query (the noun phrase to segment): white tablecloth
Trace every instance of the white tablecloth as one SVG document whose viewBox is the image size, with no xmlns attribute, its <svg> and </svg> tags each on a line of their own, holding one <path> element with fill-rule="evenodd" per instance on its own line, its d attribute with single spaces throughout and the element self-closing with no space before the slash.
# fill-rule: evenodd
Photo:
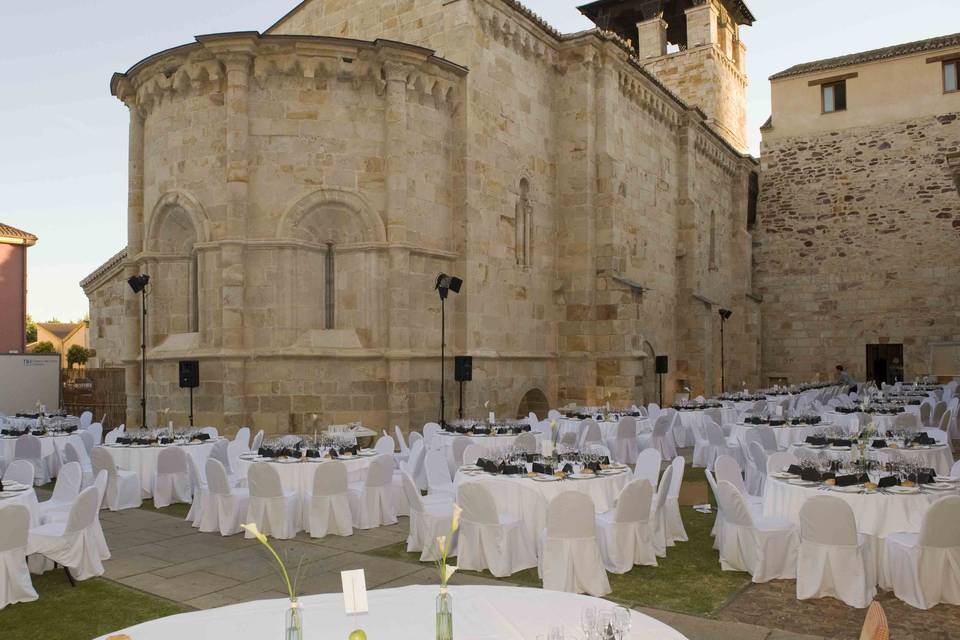
<svg viewBox="0 0 960 640">
<path fill-rule="evenodd" d="M 55 477 L 59 470 L 63 459 L 64 448 L 70 434 L 38 436 L 41 443 L 41 453 L 49 476 Z M 14 460 L 15 447 L 17 436 L 0 436 L 0 457 L 8 463 Z"/>
<path fill-rule="evenodd" d="M 37 508 L 38 502 L 34 489 L 31 488 L 25 491 L 15 492 L 3 492 L 0 496 L 0 508 L 14 504 L 25 506 L 30 513 L 30 523 L 32 527 L 40 525 Z"/>
<path fill-rule="evenodd" d="M 776 437 L 778 445 L 781 449 L 786 449 L 795 444 L 804 442 L 808 436 L 815 435 L 832 425 L 820 424 L 821 425 L 808 426 L 774 427 L 772 428 Z M 746 435 L 758 425 L 736 424 L 732 425 L 731 434 L 737 439 L 746 455 L 748 449 L 745 443 Z"/>
<path fill-rule="evenodd" d="M 580 433 L 580 425 L 582 420 L 571 418 L 563 418 L 558 421 L 558 441 L 566 432 Z M 605 441 L 614 437 L 618 421 L 602 421 L 597 423 L 600 428 L 602 436 Z M 648 433 L 652 430 L 652 424 L 648 418 L 636 417 L 637 431 L 638 435 Z"/>
<path fill-rule="evenodd" d="M 929 468 L 934 468 L 939 475 L 949 475 L 954 461 L 950 447 L 946 445 L 941 445 L 928 449 L 909 448 L 905 449 L 869 449 L 869 458 L 885 463 L 898 454 L 908 461 L 915 462 Z M 859 458 L 859 451 L 855 449 L 840 451 L 829 448 L 808 448 L 802 445 L 797 445 L 797 449 L 818 454 L 823 453 L 832 459 L 842 459 L 851 460 Z"/>
<path fill-rule="evenodd" d="M 832 412 L 825 412 L 824 417 L 825 421 L 829 421 L 844 427 L 851 433 L 858 431 L 859 426 L 857 414 L 847 414 Z M 876 430 L 881 434 L 885 434 L 891 428 L 897 415 L 877 414 L 872 415 Z"/>
<path fill-rule="evenodd" d="M 142 498 L 152 498 L 158 456 L 161 451 L 168 446 L 179 446 L 192 458 L 198 469 L 202 470 L 213 447 L 214 441 L 207 441 L 202 443 L 191 444 L 156 446 L 120 445 L 105 445 L 104 449 L 110 454 L 118 468 L 138 473 L 140 480 Z"/>
<path fill-rule="evenodd" d="M 509 435 L 483 436 L 463 434 L 451 434 L 447 432 L 440 432 L 431 440 L 431 448 L 443 451 L 449 460 L 453 461 L 452 452 L 452 447 L 455 440 L 459 437 L 464 437 L 469 438 L 471 444 L 475 444 L 483 447 L 485 453 L 507 448 L 513 445 L 518 435 Z M 531 432 L 538 444 L 537 452 L 539 452 L 539 446 L 542 436 L 541 432 Z"/>
<path fill-rule="evenodd" d="M 330 460 L 302 458 L 298 460 L 292 459 L 287 462 L 281 462 L 274 459 L 248 458 L 240 458 L 240 471 L 243 477 L 246 477 L 249 469 L 255 462 L 265 461 L 270 463 L 277 469 L 284 491 L 293 491 L 302 497 L 307 490 L 313 488 L 314 475 L 316 467 Z M 350 458 L 340 458 L 340 461 L 346 464 L 348 476 L 348 483 L 357 483 L 365 481 L 367 471 L 374 456 L 358 456 Z"/>
<path fill-rule="evenodd" d="M 891 534 L 899 532 L 919 532 L 924 514 L 931 503 L 944 495 L 954 495 L 960 493 L 960 489 L 952 491 L 940 491 L 910 495 L 868 494 L 849 494 L 836 491 L 823 492 L 817 487 L 806 487 L 791 485 L 786 482 L 768 476 L 765 486 L 764 503 L 764 515 L 787 518 L 795 524 L 799 524 L 799 511 L 806 499 L 816 495 L 827 495 L 839 497 L 852 507 L 859 532 L 879 538 L 884 538 Z"/>
<path fill-rule="evenodd" d="M 580 614 L 585 607 L 613 608 L 613 603 L 583 595 L 516 587 L 466 586 L 450 586 L 454 626 L 453 635 L 457 640 L 534 640 L 539 636 L 545 637 L 552 626 L 563 626 L 567 638 L 580 637 Z M 343 596 L 339 593 L 302 597 L 305 640 L 345 639 L 353 629 L 362 628 L 371 639 L 424 640 L 435 636 L 435 601 L 438 591 L 437 586 L 416 586 L 368 591 L 369 613 L 349 618 L 344 614 Z M 254 640 L 281 637 L 287 605 L 285 599 L 244 603 L 227 607 L 177 615 L 147 622 L 121 631 L 135 640 Z M 685 640 L 683 635 L 659 621 L 634 611 L 631 630 L 625 640 Z"/>
</svg>

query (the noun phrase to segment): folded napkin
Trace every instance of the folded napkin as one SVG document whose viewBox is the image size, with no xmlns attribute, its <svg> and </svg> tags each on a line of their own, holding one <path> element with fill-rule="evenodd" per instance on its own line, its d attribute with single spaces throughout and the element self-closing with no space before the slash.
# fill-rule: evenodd
<svg viewBox="0 0 960 640">
<path fill-rule="evenodd" d="M 840 447 L 849 447 L 852 445 L 852 441 L 848 439 L 830 439 L 829 442 L 830 445 Z"/>
<path fill-rule="evenodd" d="M 816 469 L 812 468 L 806 468 L 801 470 L 801 478 L 806 481 L 820 482 L 821 476 L 820 472 Z"/>
<path fill-rule="evenodd" d="M 836 482 L 836 486 L 841 487 L 851 486 L 857 484 L 858 484 L 858 476 L 853 474 L 849 475 L 838 476 L 835 478 Z"/>
<path fill-rule="evenodd" d="M 801 467 L 795 464 L 791 464 L 788 468 L 788 473 L 795 475 L 801 476 L 803 471 Z"/>
<path fill-rule="evenodd" d="M 827 439 L 824 437 L 813 436 L 809 436 L 805 439 L 805 443 L 817 446 L 823 446 L 827 445 Z"/>
<path fill-rule="evenodd" d="M 876 439 L 878 440 L 873 440 L 872 444 L 872 448 L 877 449 L 882 449 L 887 447 L 887 443 L 885 439 Z"/>
<path fill-rule="evenodd" d="M 885 488 L 899 485 L 899 479 L 895 476 L 888 476 L 880 479 L 878 483 L 878 487 Z"/>
<path fill-rule="evenodd" d="M 544 464 L 537 462 L 532 462 L 532 469 L 534 473 L 537 473 L 549 475 L 553 475 L 554 471 L 552 466 Z"/>
</svg>

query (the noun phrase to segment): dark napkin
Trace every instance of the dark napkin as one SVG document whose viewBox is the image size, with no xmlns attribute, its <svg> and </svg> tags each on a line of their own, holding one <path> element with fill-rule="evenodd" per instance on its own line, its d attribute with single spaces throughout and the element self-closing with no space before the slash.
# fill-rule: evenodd
<svg viewBox="0 0 960 640">
<path fill-rule="evenodd" d="M 572 464 L 566 463 L 563 467 L 562 471 L 565 473 L 573 473 L 573 468 Z"/>
<path fill-rule="evenodd" d="M 827 444 L 827 440 L 825 437 L 809 436 L 805 439 L 807 444 L 822 446 Z"/>
<path fill-rule="evenodd" d="M 537 462 L 532 462 L 532 468 L 533 472 L 543 474 L 549 475 L 553 475 L 554 471 L 552 466 L 544 464 Z"/>
<path fill-rule="evenodd" d="M 844 475 L 836 477 L 836 486 L 841 487 L 851 486 L 858 483 L 858 477 L 852 474 L 850 475 Z"/>
<path fill-rule="evenodd" d="M 885 488 L 899 485 L 899 479 L 895 476 L 888 476 L 880 479 L 878 483 L 878 487 Z"/>
<path fill-rule="evenodd" d="M 801 471 L 801 478 L 806 481 L 811 481 L 818 482 L 821 480 L 821 476 L 820 472 L 816 469 L 810 468 L 806 468 Z"/>
<path fill-rule="evenodd" d="M 886 440 L 882 439 L 877 439 L 879 440 L 873 440 L 872 445 L 873 448 L 878 449 L 882 449 L 887 447 L 887 443 Z"/>
<path fill-rule="evenodd" d="M 795 464 L 791 464 L 788 468 L 788 473 L 796 475 L 801 476 L 803 471 L 801 467 Z"/>
</svg>

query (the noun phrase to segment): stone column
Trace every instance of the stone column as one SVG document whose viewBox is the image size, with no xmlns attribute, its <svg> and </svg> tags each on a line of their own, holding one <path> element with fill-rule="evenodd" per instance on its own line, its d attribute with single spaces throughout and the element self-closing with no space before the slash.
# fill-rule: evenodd
<svg viewBox="0 0 960 640">
<path fill-rule="evenodd" d="M 397 424 L 409 428 L 409 380 L 410 373 L 409 294 L 410 251 L 407 241 L 407 184 L 406 165 L 408 158 L 406 86 L 411 67 L 401 62 L 388 61 L 383 65 L 386 77 L 385 100 L 385 175 L 387 191 L 386 227 L 389 250 L 389 267 L 387 304 L 384 310 L 388 341 L 387 394 L 389 426 Z"/>
<path fill-rule="evenodd" d="M 660 57 L 667 54 L 667 24 L 661 17 L 658 17 L 638 23 L 638 53 L 640 59 Z"/>
<path fill-rule="evenodd" d="M 691 7 L 685 10 L 687 22 L 687 41 L 688 49 L 707 44 L 715 44 L 719 42 L 718 23 L 718 10 L 711 1 L 703 4 Z"/>
</svg>

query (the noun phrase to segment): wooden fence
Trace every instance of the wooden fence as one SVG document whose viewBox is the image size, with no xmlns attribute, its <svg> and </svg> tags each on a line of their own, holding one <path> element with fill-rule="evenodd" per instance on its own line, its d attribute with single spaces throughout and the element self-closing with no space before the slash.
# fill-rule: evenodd
<svg viewBox="0 0 960 640">
<path fill-rule="evenodd" d="M 113 428 L 124 422 L 126 411 L 125 374 L 123 368 L 96 368 L 94 369 L 66 369 L 61 372 L 63 403 L 64 408 L 69 414 L 76 415 L 88 410 L 94 414 L 94 421 L 99 421 L 105 416 L 103 424 L 105 430 Z"/>
</svg>

